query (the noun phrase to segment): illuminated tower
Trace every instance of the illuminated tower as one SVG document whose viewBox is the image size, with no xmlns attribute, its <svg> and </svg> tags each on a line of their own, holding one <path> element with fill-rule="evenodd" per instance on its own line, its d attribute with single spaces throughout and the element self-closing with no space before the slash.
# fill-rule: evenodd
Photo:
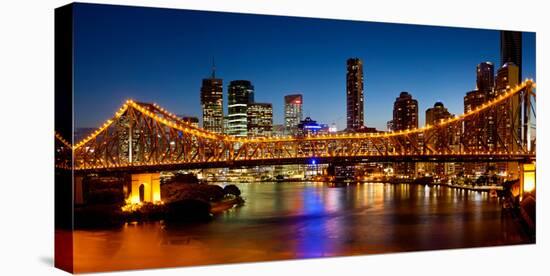
<svg viewBox="0 0 550 276">
<path fill-rule="evenodd" d="M 419 128 L 418 127 L 418 101 L 412 97 L 412 95 L 407 92 L 401 92 L 394 102 L 393 117 L 393 131 L 399 131 Z M 413 163 L 394 163 L 394 169 L 397 174 L 408 176 L 412 176 L 416 173 L 415 164 Z M 409 151 L 418 146 L 419 145 L 412 145 L 410 141 L 406 141 L 403 145 L 404 151 Z"/>
<path fill-rule="evenodd" d="M 268 103 L 252 103 L 248 105 L 247 111 L 248 129 L 248 137 L 267 137 L 271 136 L 273 128 L 273 113 L 272 104 Z"/>
<path fill-rule="evenodd" d="M 364 90 L 363 81 L 363 62 L 358 58 L 351 58 L 347 60 L 346 90 L 347 108 L 347 130 L 352 131 L 357 130 L 364 126 L 364 101 L 363 88 Z"/>
<path fill-rule="evenodd" d="M 302 110 L 303 102 L 303 98 L 301 94 L 293 94 L 291 95 L 286 95 L 284 98 L 285 113 L 284 117 L 284 121 L 285 131 L 287 135 L 297 135 L 297 127 L 301 120 L 303 115 Z"/>
<path fill-rule="evenodd" d="M 244 137 L 248 136 L 248 128 L 247 109 L 248 105 L 254 102 L 254 88 L 249 80 L 236 80 L 230 82 L 228 90 L 228 125 L 227 134 L 235 136 Z"/>
<path fill-rule="evenodd" d="M 224 116 L 223 111 L 223 80 L 215 77 L 215 67 L 213 67 L 212 74 L 210 78 L 204 79 L 202 81 L 201 92 L 200 99 L 201 97 L 202 114 L 203 124 L 203 128 L 210 131 L 218 133 L 223 133 L 223 120 Z"/>
<path fill-rule="evenodd" d="M 401 92 L 394 102 L 393 117 L 393 130 L 396 131 L 418 128 L 418 103 L 416 99 L 412 98 L 412 95 L 407 92 Z"/>
</svg>

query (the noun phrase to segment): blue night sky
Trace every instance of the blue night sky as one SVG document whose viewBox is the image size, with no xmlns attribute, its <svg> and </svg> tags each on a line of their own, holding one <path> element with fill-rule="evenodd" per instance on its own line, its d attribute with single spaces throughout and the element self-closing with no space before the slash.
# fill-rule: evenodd
<svg viewBox="0 0 550 276">
<path fill-rule="evenodd" d="M 360 57 L 364 63 L 365 99 L 365 124 L 383 130 L 392 116 L 393 102 L 402 90 L 410 92 L 419 102 L 420 125 L 424 124 L 425 110 L 437 101 L 442 101 L 452 113 L 459 114 L 463 112 L 463 95 L 475 87 L 475 67 L 481 61 L 490 61 L 499 66 L 499 31 L 485 30 L 288 17 L 97 5 L 77 4 L 75 12 L 75 127 L 96 127 L 111 116 L 127 98 L 148 102 L 155 102 L 174 113 L 201 117 L 199 93 L 202 79 L 210 76 L 213 56 L 216 63 L 216 76 L 224 80 L 224 106 L 227 102 L 227 86 L 231 80 L 242 79 L 251 80 L 255 88 L 255 101 L 273 103 L 275 124 L 283 123 L 283 98 L 285 94 L 300 93 L 304 94 L 304 115 L 323 123 L 336 123 L 339 129 L 345 128 L 346 60 L 350 57 Z M 523 77 L 535 78 L 535 33 L 523 33 Z"/>
</svg>

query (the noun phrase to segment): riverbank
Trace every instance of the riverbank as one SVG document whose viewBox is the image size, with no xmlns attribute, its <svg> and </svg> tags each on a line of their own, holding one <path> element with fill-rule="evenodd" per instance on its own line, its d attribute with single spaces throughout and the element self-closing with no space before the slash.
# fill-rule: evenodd
<svg viewBox="0 0 550 276">
<path fill-rule="evenodd" d="M 74 224 L 76 228 L 99 228 L 120 226 L 127 222 L 134 222 L 157 221 L 163 220 L 173 222 L 181 222 L 208 221 L 213 216 L 224 212 L 230 209 L 244 204 L 244 199 L 240 196 L 241 192 L 235 185 L 227 185 L 223 188 L 217 185 L 201 184 L 194 184 L 173 182 L 161 185 L 161 198 L 164 200 L 160 202 L 141 202 L 137 203 L 123 202 L 104 204 L 92 204 L 75 207 L 74 212 L 75 222 Z"/>
<path fill-rule="evenodd" d="M 446 187 L 461 189 L 475 191 L 492 191 L 490 190 L 502 191 L 503 187 L 502 186 L 492 185 L 480 186 L 464 185 L 460 185 L 445 183 L 435 183 L 431 185 L 448 186 Z"/>
<path fill-rule="evenodd" d="M 251 182 L 249 181 L 242 181 L 238 182 L 239 184 L 254 183 L 299 183 L 303 182 L 318 183 L 329 183 L 338 186 L 338 184 L 345 185 L 349 184 L 362 183 L 377 183 L 400 184 L 427 185 L 430 186 L 444 186 L 452 188 L 468 190 L 475 191 L 488 191 L 495 190 L 499 191 L 503 190 L 503 187 L 498 185 L 484 185 L 480 186 L 470 185 L 463 185 L 448 183 L 436 183 L 432 181 L 426 182 L 416 179 L 377 179 L 375 180 L 368 180 L 346 181 L 327 181 L 307 180 L 277 181 L 273 180 L 269 181 L 267 180 Z M 222 183 L 227 183 L 224 181 L 207 181 L 211 184 Z"/>
</svg>

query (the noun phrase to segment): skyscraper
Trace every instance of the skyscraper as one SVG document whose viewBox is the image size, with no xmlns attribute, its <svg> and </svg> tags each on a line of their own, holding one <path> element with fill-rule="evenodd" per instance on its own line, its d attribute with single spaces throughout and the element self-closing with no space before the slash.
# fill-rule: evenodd
<svg viewBox="0 0 550 276">
<path fill-rule="evenodd" d="M 496 106 L 496 131 L 499 139 L 499 143 L 496 143 L 496 150 L 501 151 L 517 151 L 521 143 L 521 121 L 522 107 L 520 103 L 520 95 L 518 94 L 512 96 L 507 100 L 501 103 Z M 496 95 L 499 95 L 505 93 L 507 89 L 512 88 L 520 83 L 520 75 L 521 69 L 513 62 L 507 62 L 497 71 L 496 84 L 495 83 Z M 504 171 L 511 177 L 518 174 L 518 168 L 517 163 L 511 162 L 499 163 L 497 167 L 499 171 L 503 172 Z"/>
<path fill-rule="evenodd" d="M 517 150 L 518 142 L 521 136 L 521 127 L 520 123 L 521 109 L 519 95 L 514 95 L 508 100 L 498 105 L 496 114 L 497 118 L 497 130 L 501 143 L 497 145 L 497 149 L 507 150 Z M 496 94 L 499 95 L 506 92 L 506 89 L 513 87 L 519 84 L 519 67 L 511 62 L 506 63 L 498 70 L 497 75 L 495 89 L 496 87 Z"/>
<path fill-rule="evenodd" d="M 486 122 L 485 118 L 474 118 L 469 120 L 465 120 L 464 125 L 464 141 L 465 143 L 471 151 L 483 150 L 483 148 L 486 144 L 487 139 Z M 473 111 L 487 101 L 487 95 L 485 92 L 478 90 L 475 90 L 468 92 L 464 98 L 464 113 L 467 113 Z"/>
<path fill-rule="evenodd" d="M 494 65 L 490 62 L 483 62 L 478 64 L 476 70 L 476 89 L 477 93 L 485 94 L 481 100 L 486 101 L 493 99 L 496 95 L 495 88 L 494 90 L 495 82 Z M 484 131 L 483 135 L 477 137 L 479 138 L 483 137 L 484 141 L 480 141 L 486 144 L 489 150 L 493 150 L 495 145 L 496 138 L 496 130 L 495 109 L 490 109 L 486 117 L 482 119 L 483 121 L 478 123 L 479 125 L 483 125 L 482 128 Z M 469 104 L 474 104 L 476 108 L 482 102 L 476 103 L 475 99 L 472 99 Z M 477 95 L 479 100 L 483 96 Z"/>
<path fill-rule="evenodd" d="M 247 108 L 248 130 L 248 137 L 267 137 L 271 136 L 273 128 L 273 113 L 272 104 L 268 103 L 250 103 Z"/>
<path fill-rule="evenodd" d="M 347 60 L 346 90 L 347 106 L 347 131 L 353 131 L 359 129 L 364 126 L 364 97 L 363 92 L 364 86 L 363 81 L 363 62 L 358 58 L 351 58 Z"/>
<path fill-rule="evenodd" d="M 254 102 L 254 88 L 249 80 L 236 80 L 230 82 L 228 89 L 228 125 L 227 134 L 235 136 L 246 137 L 248 134 L 248 128 L 247 109 L 248 105 Z"/>
<path fill-rule="evenodd" d="M 490 62 L 483 62 L 479 64 L 478 63 L 476 73 L 476 78 L 477 90 L 485 92 L 487 96 L 491 96 L 493 92 L 494 88 L 494 65 Z"/>
<path fill-rule="evenodd" d="M 434 149 L 442 153 L 448 149 L 456 150 L 459 145 L 458 141 L 459 135 L 459 129 L 453 125 L 448 125 L 445 130 L 441 131 L 437 135 L 432 138 L 431 145 Z M 433 107 L 426 109 L 426 125 L 434 125 L 440 123 L 441 120 L 452 118 L 453 116 L 443 104 L 442 102 L 436 102 Z M 454 163 L 429 163 L 423 164 L 427 173 L 434 173 L 437 175 L 441 175 L 449 173 L 454 170 Z"/>
<path fill-rule="evenodd" d="M 514 63 L 519 69 L 518 74 L 518 79 L 521 80 L 522 78 L 522 33 L 514 31 L 500 31 L 500 47 L 501 67 L 510 62 Z"/>
<path fill-rule="evenodd" d="M 418 128 L 418 104 L 417 100 L 412 98 L 412 95 L 407 92 L 401 92 L 394 102 L 393 117 L 393 130 L 396 131 Z"/>
<path fill-rule="evenodd" d="M 412 95 L 407 92 L 401 92 L 394 102 L 393 117 L 393 122 L 392 131 L 398 131 L 418 128 L 418 104 L 417 100 L 412 98 Z M 394 172 L 401 175 L 410 176 L 414 175 L 416 171 L 414 163 L 394 163 Z M 412 145 L 410 141 L 406 141 L 403 146 L 404 151 L 409 151 L 419 145 Z"/>
<path fill-rule="evenodd" d="M 223 80 L 215 77 L 215 68 L 213 68 L 211 77 L 206 79 L 202 79 L 201 94 L 200 94 L 202 110 L 203 128 L 209 131 L 219 133 L 223 133 L 223 116 L 224 118 L 223 109 Z"/>
<path fill-rule="evenodd" d="M 284 121 L 285 131 L 287 135 L 297 135 L 297 127 L 301 120 L 303 115 L 302 110 L 303 102 L 303 98 L 301 94 L 293 94 L 291 95 L 287 95 L 284 97 L 285 115 Z"/>
<path fill-rule="evenodd" d="M 441 102 L 436 102 L 432 108 L 428 108 L 426 111 L 426 125 L 432 125 L 437 124 L 440 120 L 445 119 L 447 119 L 451 117 L 451 115 L 447 108 L 445 108 L 444 104 Z"/>
</svg>

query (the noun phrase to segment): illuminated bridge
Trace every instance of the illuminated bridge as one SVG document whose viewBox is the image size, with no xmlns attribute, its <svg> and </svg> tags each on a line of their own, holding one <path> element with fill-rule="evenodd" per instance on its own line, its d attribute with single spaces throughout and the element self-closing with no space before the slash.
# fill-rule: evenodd
<svg viewBox="0 0 550 276">
<path fill-rule="evenodd" d="M 535 161 L 534 137 L 531 137 L 532 119 L 536 116 L 533 103 L 536 96 L 534 91 L 535 83 L 531 80 L 527 80 L 519 85 L 508 89 L 494 98 L 463 114 L 421 128 L 392 132 L 364 133 L 340 133 L 295 137 L 243 138 L 214 133 L 195 127 L 157 105 L 129 100 L 108 120 L 90 135 L 73 145 L 56 133 L 56 166 L 60 168 L 74 168 L 77 173 L 122 171 L 137 172 L 154 172 L 181 169 L 310 163 L 313 159 L 317 163 L 362 162 L 529 162 Z"/>
</svg>

